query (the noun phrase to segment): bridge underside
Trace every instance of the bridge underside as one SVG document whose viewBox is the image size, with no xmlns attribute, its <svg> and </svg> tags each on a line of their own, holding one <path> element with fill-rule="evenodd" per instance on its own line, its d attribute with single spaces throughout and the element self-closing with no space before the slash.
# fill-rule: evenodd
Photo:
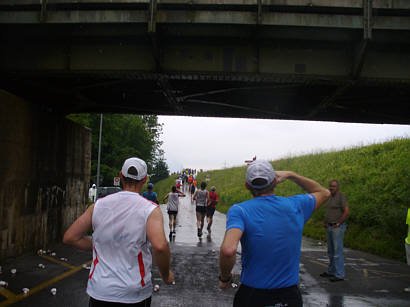
<svg viewBox="0 0 410 307">
<path fill-rule="evenodd" d="M 353 14 L 336 12 L 326 22 L 331 26 L 321 25 L 309 27 L 308 22 L 289 14 L 293 25 L 276 22 L 265 13 L 264 23 L 251 24 L 246 8 L 235 13 L 243 16 L 224 15 L 232 19 L 217 24 L 207 23 L 201 12 L 184 11 L 183 23 L 178 11 L 169 10 L 164 13 L 158 12 L 157 23 L 151 25 L 144 11 L 141 17 L 123 22 L 127 12 L 125 9 L 95 13 L 91 6 L 76 14 L 69 9 L 49 13 L 47 22 L 35 22 L 26 14 L 27 23 L 0 23 L 1 42 L 5 42 L 0 51 L 1 84 L 3 88 L 36 104 L 44 110 L 63 113 L 104 112 L 146 114 L 289 119 L 373 123 L 410 124 L 410 12 L 401 10 L 397 21 L 392 17 L 389 25 L 380 17 L 374 24 L 371 39 L 363 39 L 363 28 L 355 26 Z M 20 11 L 8 12 L 8 19 L 18 20 Z M 349 27 L 337 16 L 350 18 Z M 241 22 L 235 23 L 237 17 Z"/>
</svg>

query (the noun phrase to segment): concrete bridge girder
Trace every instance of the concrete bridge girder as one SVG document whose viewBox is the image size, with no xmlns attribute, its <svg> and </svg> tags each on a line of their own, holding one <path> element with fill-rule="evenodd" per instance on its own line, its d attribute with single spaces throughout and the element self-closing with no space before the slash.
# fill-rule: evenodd
<svg viewBox="0 0 410 307">
<path fill-rule="evenodd" d="M 18 0 L 11 5 L 10 0 L 0 4 L 0 22 L 6 47 L 1 50 L 0 67 L 5 70 L 4 80 L 9 89 L 18 91 L 39 102 L 44 94 L 53 107 L 65 112 L 106 110 L 112 112 L 145 112 L 159 114 L 176 114 L 203 115 L 212 105 L 212 115 L 227 116 L 332 120 L 370 122 L 409 122 L 403 114 L 410 81 L 410 14 L 406 1 L 290 0 L 252 1 L 248 0 L 144 1 L 120 0 L 116 1 L 92 0 L 85 1 L 49 0 L 40 5 L 38 1 Z M 366 110 L 377 100 L 377 119 L 352 113 L 355 104 L 367 104 L 362 110 Z M 269 94 L 260 94 L 258 99 L 265 99 L 272 104 L 252 103 L 248 100 L 259 95 L 255 92 L 247 96 L 242 93 L 270 86 Z M 394 92 L 395 108 L 381 117 L 381 99 L 390 100 Z M 151 103 L 149 108 L 137 102 L 140 98 Z M 110 87 L 99 88 L 99 84 L 109 84 Z M 60 100 L 60 107 L 50 101 Z M 289 109 L 290 105 L 296 108 L 292 113 Z M 294 105 L 298 100 L 301 106 Z M 97 88 L 105 94 L 100 95 Z"/>
<path fill-rule="evenodd" d="M 248 44 L 238 44 L 220 42 L 213 44 L 206 42 L 161 42 L 161 50 L 160 65 L 164 71 L 223 73 L 300 74 L 333 77 L 342 77 L 349 78 L 353 64 L 354 56 L 354 46 L 339 44 L 325 47 L 312 43 L 301 43 L 297 46 L 288 42 Z M 55 70 L 76 72 L 87 71 L 128 70 L 144 72 L 156 72 L 156 67 L 151 45 L 134 42 L 72 42 L 68 45 L 49 42 L 40 44 L 33 42 L 22 41 L 16 49 L 17 44 L 3 48 L 0 64 L 3 69 L 10 71 L 50 71 Z M 404 80 L 410 80 L 410 51 L 397 49 L 389 50 L 373 48 L 369 50 L 361 73 L 361 78 L 390 78 Z"/>
<path fill-rule="evenodd" d="M 336 28 L 359 29 L 363 29 L 363 20 L 362 16 L 329 14 L 288 13 L 274 12 L 264 12 L 261 25 L 268 26 L 318 27 L 331 27 Z M 224 24 L 255 25 L 257 22 L 257 15 L 252 11 L 248 12 L 238 11 L 198 11 L 174 10 L 170 11 L 160 10 L 157 15 L 156 23 L 165 23 L 176 24 L 181 23 L 204 24 Z M 148 23 L 148 18 L 146 10 L 131 10 L 127 11 L 107 10 L 83 11 L 74 10 L 70 11 L 47 11 L 47 23 L 140 23 Z M 5 11 L 0 11 L 0 23 L 9 23 L 32 24 L 41 22 L 39 11 L 17 11 L 13 12 Z M 410 29 L 410 18 L 401 16 L 378 16 L 373 19 L 372 29 L 383 29 L 406 30 Z"/>
</svg>

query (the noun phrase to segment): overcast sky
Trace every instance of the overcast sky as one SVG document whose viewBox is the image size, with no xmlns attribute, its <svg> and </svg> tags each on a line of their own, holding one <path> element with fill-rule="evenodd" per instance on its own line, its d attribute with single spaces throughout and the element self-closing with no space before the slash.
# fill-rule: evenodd
<svg viewBox="0 0 410 307">
<path fill-rule="evenodd" d="M 183 168 L 193 168 L 206 170 L 245 165 L 244 161 L 255 157 L 270 160 L 276 160 L 281 158 L 317 152 L 335 150 L 382 142 L 397 137 L 410 137 L 410 125 L 383 125 L 343 123 L 275 120 L 241 119 L 168 116 L 159 116 L 159 122 L 163 124 L 163 133 L 160 138 L 163 142 L 162 148 L 165 152 L 166 161 L 171 172 L 179 171 Z"/>
</svg>

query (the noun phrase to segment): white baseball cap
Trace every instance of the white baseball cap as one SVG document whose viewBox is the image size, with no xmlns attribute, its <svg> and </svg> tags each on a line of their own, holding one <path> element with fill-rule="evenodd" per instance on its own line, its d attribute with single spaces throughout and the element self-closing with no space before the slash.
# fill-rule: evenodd
<svg viewBox="0 0 410 307">
<path fill-rule="evenodd" d="M 121 171 L 123 176 L 129 178 L 136 180 L 141 180 L 147 176 L 147 167 L 146 163 L 142 160 L 138 158 L 133 157 L 126 160 L 125 161 L 122 167 Z M 137 171 L 138 175 L 133 175 L 128 173 L 128 171 L 130 167 L 134 167 Z"/>
<path fill-rule="evenodd" d="M 274 181 L 275 177 L 275 172 L 271 164 L 268 162 L 264 160 L 255 160 L 248 166 L 246 174 L 246 181 L 248 185 L 255 189 L 263 189 L 267 187 Z M 256 185 L 252 183 L 256 179 L 264 179 L 267 183 L 262 185 Z"/>
</svg>

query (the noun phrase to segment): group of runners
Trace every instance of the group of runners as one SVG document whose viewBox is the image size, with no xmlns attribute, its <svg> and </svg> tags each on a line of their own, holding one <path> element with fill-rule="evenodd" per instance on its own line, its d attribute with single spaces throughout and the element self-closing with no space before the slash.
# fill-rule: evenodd
<svg viewBox="0 0 410 307">
<path fill-rule="evenodd" d="M 341 243 L 346 226 L 345 221 L 349 211 L 343 203 L 336 200 L 342 196 L 338 192 L 338 181 L 332 180 L 328 190 L 315 181 L 291 171 L 275 171 L 270 163 L 264 160 L 255 160 L 246 169 L 245 186 L 253 198 L 231 206 L 226 217 L 226 231 L 219 253 L 219 288 L 226 289 L 232 284 L 232 270 L 236 262 L 238 245 L 241 241 L 242 257 L 241 284 L 236 292 L 233 307 L 255 307 L 278 306 L 301 307 L 303 303 L 298 284 L 303 227 L 315 211 L 328 201 L 327 213 L 332 213 L 326 220 L 328 235 L 332 231 Z M 154 261 L 165 284 L 174 284 L 174 274 L 171 269 L 171 250 L 164 234 L 163 216 L 159 206 L 145 198 L 140 194 L 148 179 L 146 162 L 133 156 L 125 161 L 120 173 L 123 191 L 96 200 L 65 232 L 63 242 L 81 249 L 93 252 L 93 259 L 87 286 L 87 292 L 90 297 L 89 307 L 112 306 L 150 306 L 152 294 L 151 268 Z M 196 207 L 198 237 L 202 236 L 205 214 L 208 218 L 208 234 L 211 230 L 212 218 L 218 199 L 215 187 L 211 187 L 211 192 L 206 190 L 206 182 L 202 182 L 199 189 L 191 195 Z M 174 185 L 171 191 L 164 197 L 170 217 L 170 231 L 175 232 L 176 218 L 178 212 L 179 198 L 186 195 Z M 277 185 L 289 180 L 308 193 L 286 197 L 276 196 L 274 192 Z M 320 275 L 334 281 L 343 281 L 345 277 L 339 277 L 334 269 L 342 254 L 332 253 L 329 248 L 329 271 Z M 340 262 L 340 268 L 344 270 L 344 263 Z M 92 238 L 87 235 L 93 229 Z M 151 190 L 151 197 L 156 200 Z"/>
<path fill-rule="evenodd" d="M 178 213 L 179 203 L 179 197 L 184 197 L 186 196 L 181 189 L 186 190 L 191 194 L 191 203 L 194 203 L 196 207 L 197 231 L 197 236 L 200 238 L 203 234 L 205 215 L 207 219 L 207 229 L 208 235 L 210 235 L 213 218 L 219 198 L 216 192 L 216 187 L 212 186 L 210 191 L 206 190 L 207 182 L 202 182 L 199 189 L 196 189 L 197 182 L 193 175 L 187 176 L 184 172 L 176 181 L 176 185 L 171 187 L 171 191 L 163 198 L 163 202 L 167 201 L 167 210 L 169 217 L 169 223 L 170 235 L 175 234 L 176 224 L 176 218 Z"/>
<path fill-rule="evenodd" d="M 187 172 L 182 172 L 182 173 L 178 179 L 177 178 L 176 183 L 178 189 L 178 185 L 183 187 L 184 191 L 188 191 L 192 194 L 194 194 L 197 187 L 197 181 L 195 176 L 196 172 L 196 169 L 194 173 L 193 171 L 192 174 Z"/>
</svg>

